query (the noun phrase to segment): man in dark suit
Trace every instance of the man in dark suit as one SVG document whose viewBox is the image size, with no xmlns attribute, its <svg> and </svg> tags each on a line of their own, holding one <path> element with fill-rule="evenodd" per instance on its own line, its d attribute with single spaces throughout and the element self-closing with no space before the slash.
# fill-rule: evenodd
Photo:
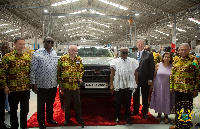
<svg viewBox="0 0 200 129">
<path fill-rule="evenodd" d="M 142 110 L 143 118 L 146 119 L 149 117 L 147 116 L 149 104 L 148 103 L 149 89 L 152 84 L 152 80 L 153 81 L 155 67 L 153 54 L 151 52 L 147 51 L 144 50 L 144 41 L 138 41 L 137 46 L 138 50 L 137 55 L 137 59 L 139 62 L 139 67 L 137 68 L 138 76 L 138 83 L 137 81 L 138 86 L 136 91 L 135 91 L 133 95 L 134 105 L 133 104 L 134 111 L 132 114 L 132 116 L 136 115 L 139 113 L 140 99 L 140 88 L 141 86 L 142 100 L 143 107 Z"/>
</svg>

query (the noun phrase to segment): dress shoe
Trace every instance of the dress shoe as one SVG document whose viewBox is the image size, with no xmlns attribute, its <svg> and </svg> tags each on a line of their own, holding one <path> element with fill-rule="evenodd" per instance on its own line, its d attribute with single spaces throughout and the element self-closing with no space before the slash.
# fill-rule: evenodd
<svg viewBox="0 0 200 129">
<path fill-rule="evenodd" d="M 84 122 L 82 118 L 78 118 L 80 119 L 76 119 L 77 122 L 82 125 L 83 123 L 84 125 Z"/>
<path fill-rule="evenodd" d="M 132 115 L 130 116 L 134 116 L 139 114 L 140 113 L 134 112 L 130 114 Z"/>
<path fill-rule="evenodd" d="M 177 129 L 176 125 L 173 125 L 168 128 L 170 129 Z"/>
<path fill-rule="evenodd" d="M 70 122 L 70 120 L 65 120 L 64 123 L 64 125 L 68 125 Z"/>
<path fill-rule="evenodd" d="M 56 124 L 58 123 L 54 120 L 46 121 L 50 124 Z"/>
<path fill-rule="evenodd" d="M 11 127 L 9 125 L 5 124 L 1 127 L 0 128 L 1 129 L 11 129 Z"/>
<path fill-rule="evenodd" d="M 115 122 L 115 123 L 119 123 L 120 122 L 120 118 L 118 117 L 116 117 Z"/>
<path fill-rule="evenodd" d="M 128 118 L 127 116 L 126 120 L 128 124 L 132 125 L 132 122 L 129 116 Z"/>
<path fill-rule="evenodd" d="M 143 115 L 144 120 L 145 119 L 148 119 L 148 117 L 146 113 L 145 115 Z"/>
<path fill-rule="evenodd" d="M 46 128 L 45 124 L 43 124 L 39 126 L 39 129 L 46 129 Z"/>
<path fill-rule="evenodd" d="M 168 118 L 164 118 L 164 123 L 167 124 L 169 123 L 169 119 Z"/>
<path fill-rule="evenodd" d="M 82 118 L 78 118 L 80 119 L 76 119 L 78 123 L 82 125 L 82 128 L 84 128 L 84 122 Z"/>
<path fill-rule="evenodd" d="M 197 123 L 196 126 L 200 126 L 200 123 Z"/>
</svg>

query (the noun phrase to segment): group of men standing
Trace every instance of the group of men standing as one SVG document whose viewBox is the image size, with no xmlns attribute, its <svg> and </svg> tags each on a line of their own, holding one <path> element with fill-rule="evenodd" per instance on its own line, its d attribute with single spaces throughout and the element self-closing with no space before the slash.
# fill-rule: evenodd
<svg viewBox="0 0 200 129">
<path fill-rule="evenodd" d="M 116 111 L 115 122 L 118 123 L 120 122 L 120 112 L 121 104 L 124 99 L 125 103 L 125 114 L 126 120 L 128 124 L 132 124 L 130 117 L 139 114 L 140 98 L 140 87 L 141 89 L 142 97 L 142 101 L 143 107 L 141 112 L 144 119 L 148 118 L 147 112 L 148 113 L 149 104 L 148 99 L 150 86 L 154 83 L 153 82 L 155 67 L 154 58 L 152 53 L 143 49 L 145 46 L 144 41 L 138 41 L 137 44 L 138 51 L 131 54 L 132 58 L 128 57 L 128 48 L 120 48 L 120 57 L 111 61 L 110 90 L 112 94 L 115 90 L 116 102 Z M 175 108 L 176 112 L 175 121 L 175 125 L 170 126 L 170 129 L 187 128 L 192 126 L 191 121 L 186 123 L 180 122 L 180 118 L 179 114 L 182 108 L 184 108 L 185 113 L 188 114 L 192 112 L 193 104 L 193 98 L 197 96 L 200 88 L 200 69 L 199 71 L 200 64 L 200 60 L 196 57 L 189 54 L 190 48 L 189 43 L 184 43 L 180 45 L 179 52 L 180 55 L 175 57 L 174 59 L 172 71 L 169 82 L 170 82 L 170 88 L 171 92 L 175 94 L 175 104 L 176 102 Z M 131 96 L 133 90 L 133 107 L 134 111 L 130 114 L 130 108 Z M 130 79 L 135 74 L 135 78 L 131 80 Z M 126 82 L 129 81 L 134 81 L 132 82 Z"/>
<path fill-rule="evenodd" d="M 76 56 L 77 52 L 77 46 L 73 45 L 69 48 L 69 54 L 62 57 L 58 60 L 57 53 L 52 48 L 54 44 L 54 40 L 50 37 L 46 37 L 43 42 L 45 48 L 41 48 L 34 52 L 31 58 L 30 54 L 25 54 L 23 51 L 25 47 L 25 40 L 22 38 L 15 38 L 14 44 L 15 48 L 14 51 L 7 54 L 3 56 L 0 72 L 0 80 L 2 93 L 4 89 L 5 95 L 9 95 L 10 113 L 10 118 L 11 129 L 18 129 L 19 126 L 22 129 L 27 129 L 27 117 L 29 110 L 30 88 L 37 94 L 37 120 L 39 124 L 39 129 L 46 129 L 45 122 L 45 103 L 46 105 L 46 121 L 50 124 L 58 124 L 53 118 L 53 104 L 55 100 L 57 89 L 58 81 L 60 85 L 62 90 L 64 90 L 65 102 L 70 104 L 71 97 L 73 96 L 75 101 L 76 117 L 78 123 L 83 124 L 83 120 L 81 114 L 80 108 L 81 106 L 79 92 L 80 94 L 78 85 L 82 82 L 82 77 L 84 72 L 82 63 L 81 58 Z M 70 114 L 69 105 L 67 103 L 65 110 L 66 122 L 63 124 L 68 125 L 70 118 Z M 2 129 L 6 129 L 10 128 L 4 122 L 4 108 L 2 108 L 1 114 L 0 114 L 2 118 L 0 122 L 2 126 L 0 128 Z M 20 103 L 20 126 L 18 121 L 17 112 L 19 101 Z"/>
<path fill-rule="evenodd" d="M 84 70 L 83 64 L 81 58 L 77 54 L 77 46 L 73 45 L 68 49 L 69 54 L 65 55 L 58 59 L 56 52 L 52 48 L 54 44 L 54 40 L 50 37 L 46 37 L 43 42 L 45 47 L 35 51 L 31 58 L 29 54 L 22 53 L 25 47 L 25 40 L 22 38 L 16 38 L 14 42 L 15 50 L 7 54 L 3 57 L 0 72 L 1 91 L 3 88 L 5 95 L 9 94 L 10 112 L 10 123 L 12 129 L 18 129 L 19 125 L 17 115 L 18 105 L 20 101 L 20 128 L 25 129 L 27 128 L 27 117 L 29 110 L 30 88 L 37 94 L 37 118 L 40 129 L 45 129 L 45 103 L 46 105 L 46 119 L 49 124 L 58 124 L 53 118 L 53 105 L 57 90 L 58 82 L 61 87 L 61 89 L 64 93 L 65 109 L 65 120 L 64 124 L 67 125 L 70 121 L 70 102 L 72 95 L 74 99 L 76 121 L 80 124 L 84 123 L 82 118 L 79 85 L 82 81 Z M 137 44 L 138 51 L 133 58 L 128 58 L 128 49 L 124 47 L 120 49 L 120 57 L 111 61 L 110 88 L 112 94 L 115 90 L 116 104 L 116 111 L 115 122 L 120 123 L 120 112 L 122 101 L 125 100 L 125 114 L 127 123 L 132 124 L 130 116 L 139 114 L 140 98 L 140 89 L 141 87 L 143 109 L 141 110 L 144 119 L 148 118 L 147 112 L 148 114 L 149 102 L 148 104 L 149 89 L 153 82 L 155 67 L 154 58 L 152 53 L 144 50 L 144 41 L 139 41 Z M 193 102 L 193 97 L 197 96 L 200 83 L 199 64 L 199 60 L 188 54 L 190 47 L 184 44 L 180 46 L 180 57 L 177 58 L 171 77 L 171 91 L 175 93 L 176 102 L 188 101 Z M 130 113 L 130 107 L 133 92 L 134 107 L 134 112 Z M 4 126 L 4 118 L 0 122 L 2 124 L 1 128 L 5 129 L 10 127 Z M 170 128 L 178 128 L 178 119 L 176 115 L 176 126 Z M 188 76 L 178 76 L 183 73 Z M 192 63 L 196 60 L 196 66 Z M 179 110 L 181 106 L 175 108 Z M 193 71 L 189 70 L 190 67 Z"/>
</svg>

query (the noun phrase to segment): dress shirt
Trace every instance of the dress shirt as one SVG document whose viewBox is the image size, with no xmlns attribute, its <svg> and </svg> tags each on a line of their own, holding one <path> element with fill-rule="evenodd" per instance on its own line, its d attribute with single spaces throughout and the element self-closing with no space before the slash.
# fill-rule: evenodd
<svg viewBox="0 0 200 129">
<path fill-rule="evenodd" d="M 193 65 L 194 60 L 195 60 L 196 58 L 198 67 L 200 67 L 200 63 L 199 59 L 192 55 L 188 55 L 186 58 L 176 57 L 176 60 L 174 60 L 174 64 L 172 70 L 170 78 L 170 89 L 172 89 L 176 91 L 187 93 L 193 92 L 195 90 L 199 90 L 200 88 L 200 70 Z"/>
<path fill-rule="evenodd" d="M 143 49 L 142 51 L 138 51 L 137 54 L 137 58 L 139 55 L 140 52 L 140 59 L 141 59 L 143 51 L 145 50 Z"/>
<path fill-rule="evenodd" d="M 32 57 L 31 64 L 31 75 L 30 73 L 31 79 L 31 84 L 37 84 L 37 87 L 40 88 L 47 88 L 45 89 L 56 87 L 58 83 L 57 82 L 57 69 L 58 59 L 56 51 L 55 52 L 52 48 L 50 51 L 50 53 L 49 53 L 44 49 L 46 48 L 41 48 L 34 52 L 34 53 Z"/>
<path fill-rule="evenodd" d="M 114 90 L 117 91 L 120 89 L 130 88 L 132 90 L 137 87 L 134 74 L 136 69 L 139 65 L 138 61 L 135 59 L 128 57 L 126 57 L 128 58 L 124 60 L 120 58 L 114 59 L 111 61 L 110 66 L 110 67 L 115 69 L 115 74 L 113 83 L 114 87 Z"/>
<path fill-rule="evenodd" d="M 0 83 L 4 84 L 3 85 L 3 87 L 7 86 L 11 92 L 13 92 L 29 90 L 30 82 L 30 56 L 29 54 L 21 53 L 23 54 L 18 54 L 16 50 L 13 51 L 4 55 L 4 58 L 3 56 L 0 72 Z"/>
<path fill-rule="evenodd" d="M 79 85 L 80 83 L 78 79 L 82 77 L 84 73 L 84 69 L 83 64 L 81 58 L 82 57 L 77 56 L 72 60 L 69 55 L 65 55 L 63 56 L 59 59 L 58 66 L 58 80 L 59 84 L 61 84 L 62 89 L 77 90 L 79 89 Z"/>
</svg>

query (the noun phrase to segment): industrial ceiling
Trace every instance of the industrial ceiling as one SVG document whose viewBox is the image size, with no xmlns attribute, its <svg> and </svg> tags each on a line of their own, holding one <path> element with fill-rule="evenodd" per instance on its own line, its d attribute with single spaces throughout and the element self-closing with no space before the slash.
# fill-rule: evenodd
<svg viewBox="0 0 200 129">
<path fill-rule="evenodd" d="M 71 42 L 80 42 L 91 41 L 97 44 L 107 44 L 120 45 L 119 43 L 130 41 L 129 46 L 133 45 L 132 41 L 135 34 L 136 39 L 144 39 L 153 44 L 163 44 L 172 42 L 172 24 L 176 22 L 176 38 L 177 42 L 188 42 L 192 40 L 200 40 L 200 0 L 0 0 L 0 40 L 6 40 L 11 41 L 16 36 L 20 36 L 23 30 L 25 38 L 34 38 L 37 34 L 39 39 L 47 35 L 51 36 L 60 44 L 67 44 Z"/>
</svg>

